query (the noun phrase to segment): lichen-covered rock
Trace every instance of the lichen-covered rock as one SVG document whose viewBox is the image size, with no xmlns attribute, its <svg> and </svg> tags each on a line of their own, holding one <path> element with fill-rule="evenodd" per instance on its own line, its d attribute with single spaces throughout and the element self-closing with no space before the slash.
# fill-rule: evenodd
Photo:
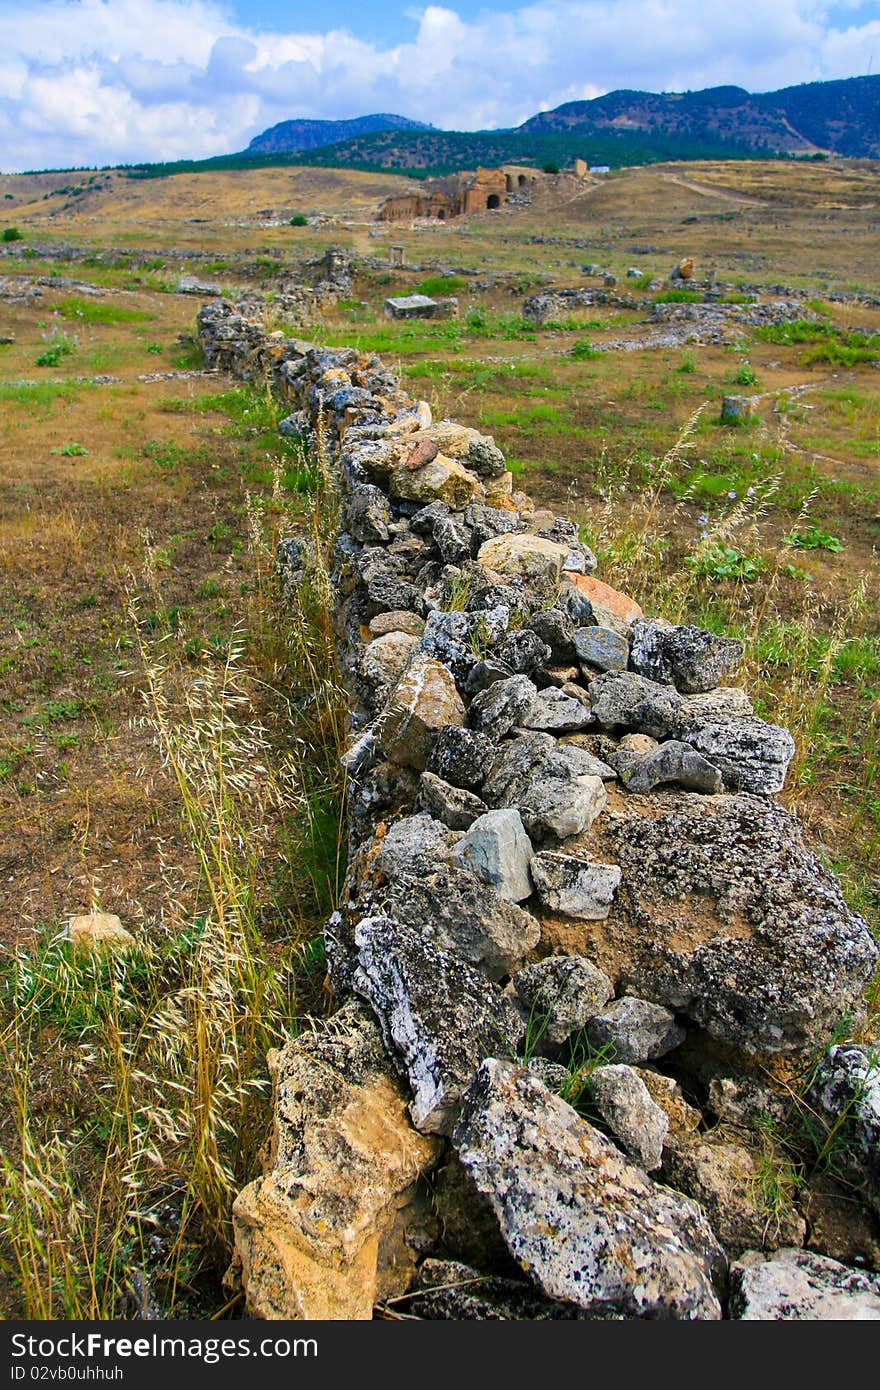
<svg viewBox="0 0 880 1390">
<path fill-rule="evenodd" d="M 741 1320 L 834 1320 L 880 1320 L 880 1276 L 849 1268 L 829 1258 L 801 1249 L 783 1249 L 770 1256 L 750 1251 L 731 1267 L 730 1317 Z"/>
<path fill-rule="evenodd" d="M 687 1101 L 680 1085 L 675 1079 L 647 1066 L 633 1068 L 645 1085 L 652 1099 L 666 1114 L 669 1128 L 668 1133 L 671 1139 L 685 1138 L 693 1134 L 701 1127 L 703 1120 L 702 1112 Z"/>
<path fill-rule="evenodd" d="M 460 1158 L 481 1191 L 489 1198 L 512 1254 L 546 1295 L 573 1303 L 596 1316 L 715 1319 L 721 1315 L 712 1280 L 723 1272 L 724 1260 L 703 1214 L 694 1203 L 653 1183 L 642 1171 L 627 1163 L 617 1148 L 527 1070 L 496 1059 L 484 1061 L 468 1091 L 453 1138 Z"/>
<path fill-rule="evenodd" d="M 548 592 L 556 587 L 569 554 L 569 546 L 529 533 L 510 533 L 497 536 L 485 542 L 480 548 L 477 557 L 479 564 L 498 574 L 526 580 L 540 589 Z"/>
<path fill-rule="evenodd" d="M 822 1126 L 829 1142 L 835 1137 L 835 1169 L 861 1190 L 867 1202 L 880 1217 L 880 1049 L 850 1044 L 831 1046 L 816 1071 L 805 1099 L 810 1109 L 811 1121 Z"/>
<path fill-rule="evenodd" d="M 531 838 L 541 840 L 549 836 L 562 839 L 579 834 L 590 827 L 605 806 L 607 795 L 601 778 L 576 771 L 576 757 L 581 750 L 560 745 L 547 733 L 535 732 L 517 738 L 505 746 L 483 787 L 483 796 L 489 805 L 517 808 Z"/>
<path fill-rule="evenodd" d="M 478 660 L 478 653 L 482 647 L 493 643 L 507 630 L 509 611 L 505 606 L 471 612 L 435 610 L 428 615 L 420 647 L 429 656 L 444 663 L 460 681 Z"/>
<path fill-rule="evenodd" d="M 720 770 L 726 789 L 757 794 L 770 794 L 780 791 L 784 785 L 788 768 L 796 750 L 794 739 L 788 730 L 766 722 L 753 715 L 717 720 L 677 720 L 676 735 Z"/>
<path fill-rule="evenodd" d="M 615 1001 L 588 1021 L 587 1032 L 591 1045 L 597 1050 L 607 1049 L 610 1060 L 620 1063 L 636 1063 L 663 1056 L 681 1043 L 686 1035 L 670 1011 L 650 1001 L 627 995 Z"/>
<path fill-rule="evenodd" d="M 667 1183 L 697 1200 L 706 1211 L 716 1235 L 732 1258 L 747 1250 L 770 1249 L 803 1244 L 807 1225 L 793 1205 L 792 1194 L 787 1195 L 777 1182 L 771 1198 L 764 1193 L 758 1156 L 743 1144 L 715 1137 L 710 1133 L 706 1137 L 668 1146 L 664 1157 L 663 1176 Z"/>
<path fill-rule="evenodd" d="M 503 738 L 522 718 L 531 707 L 537 695 L 537 688 L 525 675 L 516 675 L 508 678 L 495 681 L 473 699 L 470 709 L 470 718 L 475 727 L 496 740 Z"/>
<path fill-rule="evenodd" d="M 473 793 L 446 782 L 428 770 L 421 774 L 415 810 L 424 811 L 453 830 L 467 831 L 475 820 L 489 809 L 485 803 Z"/>
<path fill-rule="evenodd" d="M 552 652 L 550 647 L 540 639 L 536 633 L 525 627 L 511 633 L 498 643 L 493 654 L 496 660 L 503 662 L 513 673 L 529 675 L 552 659 Z"/>
<path fill-rule="evenodd" d="M 438 1143 L 412 1129 L 400 1084 L 389 1065 L 377 1026 L 364 1008 L 352 1000 L 337 1013 L 331 1024 L 302 1035 L 268 1057 L 274 1088 L 272 1142 L 265 1174 L 242 1190 L 233 1207 L 236 1260 L 241 1272 L 248 1315 L 261 1318 L 369 1320 L 377 1297 L 403 1293 L 412 1275 L 412 1259 L 395 1283 L 381 1285 L 380 1268 L 399 1213 L 404 1213 L 417 1178 L 431 1168 L 438 1155 Z"/>
<path fill-rule="evenodd" d="M 534 633 L 550 649 L 552 662 L 562 664 L 573 662 L 576 658 L 575 627 L 569 615 L 558 608 L 542 609 L 533 614 L 526 625 L 528 630 Z"/>
<path fill-rule="evenodd" d="M 456 725 L 449 725 L 440 731 L 435 740 L 426 769 L 453 785 L 475 792 L 481 787 L 498 756 L 498 747 L 486 734 Z"/>
<path fill-rule="evenodd" d="M 363 919 L 354 930 L 359 962 L 353 980 L 356 991 L 369 1002 L 378 1019 L 385 1043 L 410 1085 L 414 1097 L 410 1109 L 415 1127 L 430 1133 L 449 1133 L 457 1116 L 463 1091 L 485 1056 L 512 1054 L 523 1032 L 523 1024 L 510 1001 L 482 975 L 457 956 L 437 949 L 418 931 L 384 917 Z"/>
<path fill-rule="evenodd" d="M 593 941 L 596 963 L 628 989 L 683 1013 L 715 1037 L 752 1053 L 807 1050 L 823 1042 L 843 1013 L 858 1013 L 862 992 L 876 966 L 879 950 L 863 920 L 847 908 L 835 879 L 804 846 L 798 820 L 775 803 L 748 795 L 697 798 L 679 792 L 655 792 L 649 797 L 616 796 L 590 834 L 589 857 L 620 865 L 623 877 L 607 927 L 598 929 Z"/>
<path fill-rule="evenodd" d="M 382 898 L 383 908 L 393 919 L 416 930 L 427 932 L 438 947 L 458 955 L 494 980 L 509 975 L 539 942 L 541 925 L 534 916 L 506 898 L 487 890 L 486 885 L 473 874 L 452 865 L 441 865 L 418 879 L 398 874 L 389 884 Z"/>
<path fill-rule="evenodd" d="M 630 665 L 634 671 L 655 681 L 673 683 L 681 693 L 690 694 L 711 691 L 737 670 L 742 661 L 743 647 L 739 641 L 721 636 L 693 626 L 674 626 L 662 620 L 639 621 L 633 627 Z"/>
<path fill-rule="evenodd" d="M 380 636 L 391 633 L 405 633 L 414 637 L 420 637 L 424 631 L 425 623 L 423 619 L 415 614 L 404 610 L 399 610 L 378 614 L 370 620 L 369 627 L 371 633 L 375 636 Z"/>
<path fill-rule="evenodd" d="M 515 809 L 496 809 L 485 813 L 476 819 L 452 851 L 452 861 L 474 875 L 508 901 L 519 902 L 529 897 L 533 890 L 530 868 L 533 850 L 519 814 Z"/>
<path fill-rule="evenodd" d="M 448 858 L 462 837 L 461 832 L 454 831 L 424 811 L 396 821 L 390 826 L 380 844 L 376 858 L 376 866 L 390 881 L 403 874 L 412 877 L 423 877 Z"/>
<path fill-rule="evenodd" d="M 621 876 L 620 867 L 593 862 L 573 855 L 547 851 L 534 854 L 531 867 L 534 884 L 542 905 L 552 911 L 581 920 L 602 920 L 608 916 Z"/>
<path fill-rule="evenodd" d="M 586 1314 L 570 1303 L 544 1298 L 527 1282 L 508 1277 L 489 1275 L 461 1262 L 428 1258 L 420 1267 L 413 1292 L 407 1297 L 405 1305 L 409 1316 L 427 1320 L 576 1320 L 585 1318 Z"/>
<path fill-rule="evenodd" d="M 670 1125 L 666 1111 L 655 1103 L 643 1079 L 632 1067 L 621 1064 L 611 1064 L 598 1067 L 592 1071 L 585 1084 L 585 1095 L 592 1109 L 610 1131 L 626 1155 L 647 1172 L 660 1168 L 663 1156 L 663 1145 Z"/>
<path fill-rule="evenodd" d="M 390 528 L 394 519 L 388 499 L 380 489 L 370 484 L 360 484 L 351 488 L 343 510 L 343 525 L 355 540 L 368 544 L 388 542 L 390 536 Z"/>
<path fill-rule="evenodd" d="M 391 762 L 421 771 L 426 767 L 435 735 L 447 725 L 465 725 L 467 721 L 466 711 L 452 675 L 444 665 L 430 657 L 416 655 L 392 692 L 387 704 L 374 729 L 375 738 Z"/>
<path fill-rule="evenodd" d="M 609 671 L 599 675 L 590 683 L 589 692 L 594 715 L 598 722 L 609 728 L 618 727 L 647 734 L 658 739 L 668 737 L 675 727 L 681 698 L 673 688 L 661 685 L 629 671 Z"/>
<path fill-rule="evenodd" d="M 428 503 L 436 499 L 446 503 L 451 511 L 461 511 L 472 501 L 479 501 L 486 495 L 478 477 L 455 460 L 441 454 L 411 469 L 405 462 L 392 469 L 389 480 L 389 494 L 394 498 Z"/>
<path fill-rule="evenodd" d="M 674 740 L 669 740 L 640 755 L 621 748 L 615 759 L 615 765 L 621 782 L 629 792 L 646 793 L 661 785 L 677 784 L 687 790 L 709 794 L 717 794 L 723 790 L 723 779 L 720 769 L 687 744 Z"/>
<path fill-rule="evenodd" d="M 613 984 L 605 974 L 584 957 L 568 955 L 555 955 L 525 967 L 515 975 L 513 982 L 517 995 L 529 1013 L 536 1033 L 540 1034 L 539 1040 L 558 1045 L 580 1029 L 601 1010 L 613 994 Z"/>
<path fill-rule="evenodd" d="M 418 638 L 399 631 L 390 631 L 373 639 L 365 648 L 361 660 L 361 674 L 365 681 L 379 692 L 387 691 L 397 683 L 406 667 L 412 653 L 418 645 Z"/>
<path fill-rule="evenodd" d="M 626 669 L 629 659 L 629 644 L 626 638 L 611 628 L 596 626 L 578 628 L 575 633 L 574 642 L 577 659 L 587 666 L 601 672 Z"/>
<path fill-rule="evenodd" d="M 590 708 L 561 689 L 550 687 L 538 692 L 528 709 L 521 717 L 520 722 L 523 728 L 558 733 L 573 733 L 588 727 L 594 722 Z"/>
</svg>

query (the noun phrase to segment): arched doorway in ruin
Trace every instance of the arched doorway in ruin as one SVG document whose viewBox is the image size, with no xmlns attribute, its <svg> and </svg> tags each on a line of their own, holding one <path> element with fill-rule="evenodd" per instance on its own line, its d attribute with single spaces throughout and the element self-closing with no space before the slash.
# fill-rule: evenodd
<svg viewBox="0 0 880 1390">
<path fill-rule="evenodd" d="M 521 173 L 518 177 L 518 186 L 521 188 L 525 187 L 527 182 L 527 176 Z"/>
<path fill-rule="evenodd" d="M 498 209 L 501 205 L 500 195 L 496 193 L 492 193 L 487 197 L 486 204 L 487 209 Z"/>
</svg>

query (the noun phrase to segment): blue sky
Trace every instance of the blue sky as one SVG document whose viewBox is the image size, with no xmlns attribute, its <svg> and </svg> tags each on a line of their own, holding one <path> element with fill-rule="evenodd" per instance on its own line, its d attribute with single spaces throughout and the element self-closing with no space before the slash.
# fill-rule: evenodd
<svg viewBox="0 0 880 1390">
<path fill-rule="evenodd" d="M 242 148 L 263 128 L 290 117 L 337 118 L 388 110 L 450 128 L 473 129 L 515 125 L 537 111 L 621 87 L 676 91 L 734 82 L 757 92 L 805 81 L 880 72 L 880 0 L 585 0 L 446 0 L 442 3 L 337 3 L 327 0 L 0 0 L 0 166 L 6 170 L 212 155 Z"/>
</svg>

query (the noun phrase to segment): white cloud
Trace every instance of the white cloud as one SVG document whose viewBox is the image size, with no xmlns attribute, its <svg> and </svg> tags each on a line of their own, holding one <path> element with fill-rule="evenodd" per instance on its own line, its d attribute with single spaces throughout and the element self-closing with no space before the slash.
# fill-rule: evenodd
<svg viewBox="0 0 880 1390">
<path fill-rule="evenodd" d="M 250 31 L 209 0 L 0 0 L 0 166 L 7 169 L 211 155 L 241 148 L 262 128 L 292 116 L 337 117 L 389 110 L 460 130 L 516 124 L 536 111 L 619 87 L 676 90 L 737 82 L 755 92 L 806 80 L 853 75 L 865 69 L 873 52 L 880 66 L 880 7 L 877 0 L 840 0 L 832 6 L 812 0 L 701 0 L 542 0 L 464 21 L 451 5 L 432 4 L 407 16 L 408 37 L 393 45 L 368 43 L 339 28 L 311 34 Z"/>
</svg>

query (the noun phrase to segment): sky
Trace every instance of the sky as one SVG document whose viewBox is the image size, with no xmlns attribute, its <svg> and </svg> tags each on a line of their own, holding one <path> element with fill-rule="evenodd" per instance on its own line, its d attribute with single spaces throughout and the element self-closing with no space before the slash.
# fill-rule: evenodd
<svg viewBox="0 0 880 1390">
<path fill-rule="evenodd" d="M 732 82 L 758 92 L 802 82 L 880 72 L 880 0 L 551 0 L 452 0 L 447 4 L 407 4 L 392 0 L 341 4 L 332 0 L 34 0 L 0 0 L 0 169 L 8 171 L 210 156 L 244 148 L 264 128 L 291 117 L 340 118 L 389 111 L 450 129 L 482 129 L 515 125 L 538 111 L 622 87 L 679 92 Z"/>
</svg>

